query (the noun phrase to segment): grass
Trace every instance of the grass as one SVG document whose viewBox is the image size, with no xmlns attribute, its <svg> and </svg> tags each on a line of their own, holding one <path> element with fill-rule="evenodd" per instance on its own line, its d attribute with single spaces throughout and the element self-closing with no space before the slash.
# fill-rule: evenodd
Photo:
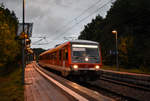
<svg viewBox="0 0 150 101">
<path fill-rule="evenodd" d="M 136 73 L 141 74 L 150 74 L 150 71 L 142 68 L 138 69 L 134 68 L 128 69 L 121 67 L 119 67 L 119 71 L 122 72 Z M 116 66 L 108 66 L 104 65 L 102 68 L 102 69 L 109 70 L 117 71 Z"/>
<path fill-rule="evenodd" d="M 24 87 L 21 82 L 21 69 L 19 68 L 17 69 L 13 72 L 6 76 L 0 76 L 0 101 L 24 101 Z"/>
</svg>

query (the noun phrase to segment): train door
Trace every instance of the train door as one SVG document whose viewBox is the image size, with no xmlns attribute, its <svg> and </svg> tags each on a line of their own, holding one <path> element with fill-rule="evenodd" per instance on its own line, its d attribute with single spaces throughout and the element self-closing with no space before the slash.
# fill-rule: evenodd
<svg viewBox="0 0 150 101">
<path fill-rule="evenodd" d="M 63 50 L 63 67 L 67 67 L 68 65 L 68 47 L 65 47 Z"/>
<path fill-rule="evenodd" d="M 65 56 L 65 48 L 63 48 L 62 53 L 63 56 L 61 57 L 63 58 L 62 61 L 62 66 L 65 67 L 65 59 L 66 61 Z"/>
<path fill-rule="evenodd" d="M 56 54 L 56 62 L 57 60 L 56 65 L 59 65 L 59 51 L 57 51 Z"/>
<path fill-rule="evenodd" d="M 65 47 L 62 49 L 62 67 L 64 68 L 68 67 L 68 49 L 69 48 Z M 60 73 L 62 73 L 62 75 L 66 77 L 68 74 L 68 72 L 64 70 Z"/>
<path fill-rule="evenodd" d="M 68 47 L 66 47 L 65 50 L 65 64 L 67 68 L 68 66 Z"/>
<path fill-rule="evenodd" d="M 60 48 L 59 53 L 59 61 L 58 62 L 59 66 L 62 66 L 62 50 Z"/>
</svg>

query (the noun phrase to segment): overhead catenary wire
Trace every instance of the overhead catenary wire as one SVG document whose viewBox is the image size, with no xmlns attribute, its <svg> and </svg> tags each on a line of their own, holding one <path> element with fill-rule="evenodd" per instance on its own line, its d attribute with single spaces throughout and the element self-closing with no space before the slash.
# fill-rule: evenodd
<svg viewBox="0 0 150 101">
<path fill-rule="evenodd" d="M 66 29 L 65 31 L 64 31 L 55 37 L 53 40 L 53 42 L 51 44 L 54 43 L 57 38 L 59 39 L 61 36 L 63 36 L 63 35 L 67 34 L 66 32 L 70 31 L 72 28 L 76 27 L 76 25 L 80 24 L 81 22 L 83 22 L 85 19 L 89 18 L 91 16 L 100 10 L 99 10 L 108 5 L 108 4 L 115 0 L 110 0 L 100 7 L 98 9 L 95 10 L 87 16 L 82 19 L 79 22 Z M 58 38 L 58 37 L 60 37 Z"/>
<path fill-rule="evenodd" d="M 49 43 L 46 39 L 46 37 L 43 38 L 38 40 L 32 43 L 32 45 L 44 45 Z M 39 43 L 43 40 L 45 40 L 46 43 Z"/>
<path fill-rule="evenodd" d="M 94 6 L 98 4 L 102 1 L 100 0 L 99 0 L 92 5 L 79 14 L 79 15 L 72 20 L 71 20 L 61 27 L 54 32 L 59 32 L 62 28 L 66 27 L 66 26 L 74 21 L 75 21 L 79 18 L 89 10 L 94 7 L 96 7 Z"/>
<path fill-rule="evenodd" d="M 44 45 L 50 43 L 45 39 L 48 38 L 45 34 L 45 36 L 33 37 L 31 38 L 40 38 L 40 39 L 32 43 L 32 45 Z M 46 43 L 39 43 L 43 40 L 45 40 Z"/>
<path fill-rule="evenodd" d="M 70 27 L 66 29 L 66 30 L 61 33 L 60 33 L 53 39 L 52 40 L 51 42 L 50 40 L 51 44 L 55 42 L 56 42 L 57 37 L 59 39 L 58 37 L 62 36 L 68 33 L 65 33 L 69 31 L 73 28 L 77 26 L 76 25 L 80 24 L 82 22 L 86 19 L 88 18 L 97 12 L 104 7 L 108 5 L 106 4 L 108 4 L 113 1 L 115 0 L 111 0 L 109 1 L 100 7 L 98 9 L 94 10 L 95 11 L 91 13 L 87 16 L 80 20 L 78 20 L 80 21 Z M 66 26 L 69 26 L 67 25 L 73 22 L 73 21 L 78 19 L 79 18 L 89 10 L 99 3 L 101 0 L 98 0 L 98 1 L 83 11 L 80 15 L 76 17 L 72 20 L 67 23 L 68 24 L 63 25 L 62 29 L 63 28 Z M 45 45 L 43 44 L 39 44 L 41 43 L 37 44 L 32 44 L 35 45 Z M 59 30 L 56 30 L 57 33 Z M 61 34 L 61 35 L 60 36 L 60 34 Z M 38 39 L 38 41 L 39 41 L 39 40 Z M 34 41 L 34 43 L 35 43 L 35 42 Z M 46 42 L 46 44 L 47 44 L 47 43 Z"/>
<path fill-rule="evenodd" d="M 61 28 L 65 29 L 64 28 L 74 21 L 75 21 L 80 18 L 80 17 L 86 13 L 87 13 L 87 11 L 91 9 L 97 5 L 100 5 L 98 4 L 102 1 L 100 0 L 97 1 L 89 7 L 83 11 L 76 17 L 72 20 L 71 20 L 57 30 L 54 32 L 57 33 L 63 29 Z M 39 45 L 36 43 L 38 43 L 43 40 L 39 40 L 31 44 L 34 45 Z M 34 38 L 43 38 L 44 40 L 44 37 L 31 37 Z M 43 43 L 42 45 L 44 45 Z M 46 38 L 45 37 L 45 39 L 46 39 Z M 54 39 L 55 39 L 55 38 L 54 37 Z M 46 42 L 46 44 L 47 44 L 47 43 Z M 41 45 L 41 44 L 40 43 L 40 45 Z"/>
<path fill-rule="evenodd" d="M 39 40 L 38 40 L 32 43 L 32 45 L 44 45 L 50 43 L 45 39 L 41 39 Z M 45 40 L 46 43 L 38 43 L 43 40 L 44 40 Z"/>
</svg>

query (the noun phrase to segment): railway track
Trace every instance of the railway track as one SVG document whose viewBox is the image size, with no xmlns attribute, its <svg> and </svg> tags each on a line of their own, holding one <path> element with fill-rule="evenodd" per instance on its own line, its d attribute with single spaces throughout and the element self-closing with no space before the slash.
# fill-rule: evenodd
<svg viewBox="0 0 150 101">
<path fill-rule="evenodd" d="M 59 82 L 63 85 L 69 88 L 70 89 L 71 89 L 77 93 L 77 92 L 82 95 L 82 94 L 87 97 L 88 101 L 116 101 L 110 97 L 110 98 L 106 96 L 102 96 L 104 95 L 90 89 L 87 89 L 87 88 L 80 85 L 74 82 L 72 82 L 69 80 L 68 80 L 65 78 L 59 75 L 61 74 L 48 68 L 42 68 L 38 65 L 36 64 L 35 63 L 34 68 L 40 68 L 38 69 L 45 73 L 52 78 Z"/>
<path fill-rule="evenodd" d="M 119 74 L 111 72 L 107 73 L 109 72 L 106 71 L 102 73 L 99 80 L 95 81 L 82 82 L 78 82 L 78 83 L 91 89 L 95 90 L 104 94 L 104 95 L 112 97 L 119 101 L 149 101 L 150 93 L 150 81 L 149 76 L 137 75 L 121 74 L 119 72 Z"/>
<path fill-rule="evenodd" d="M 98 85 L 97 85 L 87 82 L 85 83 L 84 81 L 84 84 L 78 83 L 81 84 L 83 86 L 84 86 L 88 88 L 96 91 L 104 95 L 112 98 L 116 100 L 117 101 L 138 101 L 138 100 L 131 98 L 127 96 L 125 96 L 121 94 L 116 93 L 115 91 L 111 91 L 110 89 L 107 89 Z"/>
<path fill-rule="evenodd" d="M 77 80 L 77 77 L 71 78 L 66 78 L 69 80 L 78 83 L 78 84 L 86 87 L 93 90 L 101 93 L 105 95 L 106 96 L 111 97 L 117 101 L 149 101 L 150 91 L 150 76 L 136 75 L 132 75 L 123 73 L 119 73 L 108 71 L 102 71 L 104 70 L 100 71 L 101 75 L 99 79 L 100 80 L 92 81 L 79 81 L 79 77 Z M 59 73 L 56 74 L 59 75 Z"/>
<path fill-rule="evenodd" d="M 115 84 L 117 84 L 129 87 L 137 89 L 144 91 L 146 91 L 150 92 L 150 88 L 149 85 L 145 85 L 139 84 L 137 82 L 137 84 L 134 82 L 132 82 L 126 81 L 122 79 L 117 79 L 112 77 L 104 76 L 103 76 L 99 79 L 101 80 L 111 82 Z"/>
</svg>

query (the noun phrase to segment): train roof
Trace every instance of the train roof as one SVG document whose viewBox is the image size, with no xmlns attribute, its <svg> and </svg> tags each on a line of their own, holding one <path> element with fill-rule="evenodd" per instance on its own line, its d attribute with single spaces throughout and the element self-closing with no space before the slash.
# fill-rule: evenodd
<svg viewBox="0 0 150 101">
<path fill-rule="evenodd" d="M 69 42 L 74 43 L 82 43 L 93 44 L 97 44 L 98 46 L 99 43 L 94 41 L 84 40 L 73 40 Z"/>
<path fill-rule="evenodd" d="M 40 56 L 50 52 L 53 52 L 63 47 L 69 43 L 73 44 L 74 43 L 88 44 L 92 44 L 99 45 L 99 43 L 94 41 L 84 40 L 71 40 L 73 41 L 68 41 L 59 45 L 56 47 L 48 50 L 40 54 Z"/>
</svg>

